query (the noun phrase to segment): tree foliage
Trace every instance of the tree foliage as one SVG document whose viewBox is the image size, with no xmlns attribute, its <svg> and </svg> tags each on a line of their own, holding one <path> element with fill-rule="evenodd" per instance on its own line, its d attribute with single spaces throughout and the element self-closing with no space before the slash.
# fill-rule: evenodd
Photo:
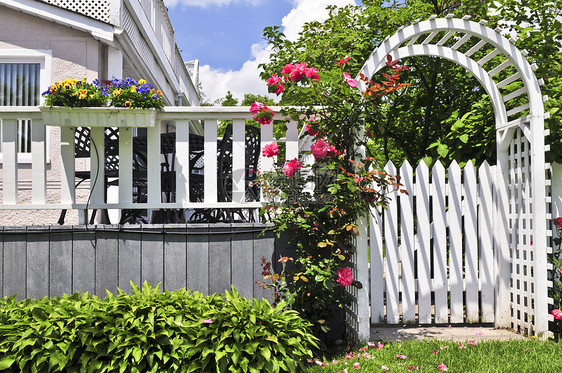
<svg viewBox="0 0 562 373">
<path fill-rule="evenodd" d="M 264 70 L 262 78 L 266 79 L 289 62 L 304 61 L 330 73 L 340 73 L 336 62 L 343 57 L 350 58 L 347 69 L 352 76 L 356 75 L 373 50 L 387 37 L 393 35 L 400 26 L 408 25 L 416 19 L 426 19 L 432 14 L 443 16 L 450 14 L 460 17 L 469 14 L 477 21 L 485 18 L 492 29 L 498 27 L 519 36 L 516 46 L 529 52 L 528 59 L 539 66 L 535 74 L 544 79 L 543 93 L 551 98 L 546 105 L 551 115 L 546 124 L 552 132 L 547 140 L 552 146 L 549 160 L 562 160 L 562 152 L 556 151 L 562 144 L 562 130 L 558 110 L 562 85 L 560 77 L 561 49 L 560 16 L 562 5 L 560 0 L 526 2 L 523 9 L 519 0 L 483 1 L 418 0 L 390 2 L 379 0 L 365 0 L 361 6 L 331 7 L 329 18 L 324 22 L 312 22 L 305 25 L 297 40 L 288 40 L 277 26 L 266 28 L 263 35 L 274 49 L 270 61 L 262 66 Z M 471 160 L 480 163 L 485 159 L 494 163 L 496 154 L 494 114 L 491 103 L 482 86 L 459 65 L 443 59 L 428 57 L 415 57 L 400 62 L 412 67 L 412 72 L 405 78 L 412 85 L 387 102 L 379 113 L 366 118 L 373 123 L 369 151 L 381 162 L 392 161 L 399 165 L 406 159 L 414 163 L 424 158 L 429 162 L 439 159 L 457 160 L 461 164 Z M 282 104 L 304 104 L 308 98 L 285 92 Z M 490 51 L 482 50 L 482 54 Z"/>
</svg>

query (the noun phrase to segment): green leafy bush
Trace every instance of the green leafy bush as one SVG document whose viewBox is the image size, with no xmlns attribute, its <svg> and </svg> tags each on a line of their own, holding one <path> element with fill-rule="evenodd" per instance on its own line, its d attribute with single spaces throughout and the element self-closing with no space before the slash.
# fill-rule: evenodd
<svg viewBox="0 0 562 373">
<path fill-rule="evenodd" d="M 312 354 L 309 347 L 316 347 L 316 340 L 309 332 L 309 325 L 294 311 L 283 311 L 283 303 L 273 307 L 266 301 L 248 300 L 240 296 L 234 288 L 223 295 L 204 296 L 200 293 L 182 290 L 161 292 L 145 282 L 142 291 L 132 283 L 133 295 L 128 295 L 120 290 L 116 298 L 110 292 L 104 300 L 85 294 L 66 295 L 62 297 L 17 301 L 12 297 L 0 301 L 0 371 L 75 372 L 258 372 L 297 371 Z"/>
</svg>

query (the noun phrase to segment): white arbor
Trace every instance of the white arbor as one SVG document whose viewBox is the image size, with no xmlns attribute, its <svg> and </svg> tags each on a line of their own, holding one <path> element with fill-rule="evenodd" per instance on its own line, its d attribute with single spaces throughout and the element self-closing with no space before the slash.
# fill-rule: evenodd
<svg viewBox="0 0 562 373">
<path fill-rule="evenodd" d="M 547 236 L 553 234 L 546 228 L 548 219 L 545 169 L 544 120 L 545 116 L 540 84 L 533 71 L 536 67 L 525 60 L 526 52 L 518 50 L 510 40 L 485 25 L 486 21 L 474 22 L 467 16 L 460 20 L 450 15 L 444 18 L 432 17 L 399 30 L 379 46 L 365 63 L 360 73 L 370 78 L 385 66 L 387 54 L 394 60 L 418 56 L 432 56 L 450 60 L 462 66 L 477 79 L 489 95 L 495 114 L 497 137 L 497 166 L 493 167 L 491 191 L 481 191 L 475 195 L 479 207 L 474 219 L 478 218 L 478 249 L 476 257 L 489 258 L 493 263 L 484 282 L 482 264 L 475 264 L 477 279 L 468 277 L 468 264 L 453 272 L 454 253 L 447 257 L 446 251 L 454 252 L 455 246 L 446 230 L 454 229 L 463 220 L 463 229 L 467 228 L 467 211 L 460 211 L 458 217 L 453 217 L 449 206 L 447 213 L 437 214 L 436 208 L 442 204 L 434 204 L 431 225 L 418 218 L 409 240 L 403 228 L 400 237 L 401 247 L 396 243 L 396 256 L 388 249 L 394 240 L 385 232 L 386 256 L 376 265 L 377 252 L 382 252 L 382 241 L 373 230 L 377 222 L 371 221 L 371 274 L 363 262 L 367 262 L 367 240 L 358 241 L 357 277 L 365 284 L 372 283 L 359 290 L 357 307 L 351 325 L 355 327 L 360 338 L 369 338 L 369 319 L 376 321 L 385 317 L 388 323 L 399 322 L 400 317 L 390 315 L 393 310 L 397 312 L 399 304 L 391 302 L 401 293 L 402 307 L 408 306 L 407 301 L 414 293 L 405 294 L 409 287 L 417 289 L 418 303 L 435 297 L 433 322 L 459 322 L 454 310 L 460 308 L 452 299 L 459 299 L 461 311 L 463 299 L 453 295 L 456 290 L 465 291 L 475 285 L 482 304 L 490 301 L 482 299 L 492 285 L 492 320 L 482 315 L 475 320 L 466 314 L 463 322 L 492 321 L 499 327 L 508 327 L 544 338 L 548 337 L 548 321 L 553 319 L 548 313 L 548 306 L 547 253 L 551 252 Z M 452 190 L 464 199 L 460 206 L 468 206 L 470 187 L 465 185 L 460 192 L 432 177 L 431 188 L 422 196 L 411 191 L 417 214 L 421 213 L 420 208 L 443 192 L 443 201 L 453 201 Z M 433 250 L 433 258 L 442 260 L 431 264 L 436 272 L 433 279 L 422 279 L 419 274 L 429 267 L 419 266 L 425 250 Z M 418 253 L 418 281 L 409 278 L 404 265 L 410 263 L 412 250 Z M 418 304 L 418 323 L 430 323 L 433 315 L 422 312 L 423 304 Z M 384 215 L 386 228 L 400 225 L 387 222 L 402 214 L 408 203 L 400 202 L 401 214 Z M 386 285 L 381 285 L 383 274 L 375 281 L 376 270 L 385 271 Z M 444 296 L 445 311 L 440 312 L 437 298 Z M 426 171 L 416 173 L 417 190 Z M 393 270 L 392 263 L 401 264 L 401 273 Z M 386 308 L 382 307 L 382 293 L 386 294 Z M 450 310 L 447 310 L 447 294 L 451 295 Z M 408 317 L 402 314 L 402 322 L 416 320 Z M 361 81 L 359 88 L 362 92 L 368 87 Z M 398 277 L 397 283 L 392 282 L 393 271 Z M 372 312 L 369 316 L 369 292 Z"/>
</svg>

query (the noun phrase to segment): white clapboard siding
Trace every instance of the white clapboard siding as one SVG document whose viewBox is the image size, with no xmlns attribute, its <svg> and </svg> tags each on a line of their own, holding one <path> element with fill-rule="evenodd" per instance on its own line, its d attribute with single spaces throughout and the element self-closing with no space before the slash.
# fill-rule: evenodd
<svg viewBox="0 0 562 373">
<path fill-rule="evenodd" d="M 386 251 L 384 268 L 386 275 L 385 281 L 386 285 L 386 299 L 387 319 L 388 323 L 394 324 L 399 323 L 399 302 L 400 282 L 399 267 L 398 218 L 398 210 L 397 191 L 388 194 L 389 201 L 385 212 L 384 227 L 386 235 L 385 245 Z M 392 175 L 396 174 L 396 169 L 393 164 L 389 162 L 385 167 L 385 171 Z"/>
<path fill-rule="evenodd" d="M 400 256 L 401 260 L 402 290 L 402 314 L 404 323 L 413 323 L 416 321 L 415 296 L 415 278 L 414 257 L 415 245 L 414 222 L 414 214 L 413 207 L 414 193 L 410 192 L 409 195 L 400 195 L 400 210 L 401 230 L 400 234 L 401 242 Z M 413 169 L 407 161 L 400 167 L 401 182 L 407 191 L 412 191 L 414 190 Z"/>
</svg>

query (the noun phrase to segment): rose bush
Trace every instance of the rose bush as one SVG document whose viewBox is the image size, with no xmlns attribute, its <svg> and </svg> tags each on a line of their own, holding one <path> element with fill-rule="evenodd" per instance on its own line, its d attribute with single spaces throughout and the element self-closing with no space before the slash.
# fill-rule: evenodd
<svg viewBox="0 0 562 373">
<path fill-rule="evenodd" d="M 268 143 L 261 153 L 269 157 L 277 157 L 274 170 L 262 174 L 260 178 L 267 204 L 261 213 L 275 224 L 276 231 L 288 237 L 290 249 L 294 251 L 290 263 L 282 262 L 282 267 L 276 271 L 273 264 L 266 260 L 262 261 L 264 280 L 260 285 L 274 289 L 275 301 L 284 300 L 314 325 L 315 334 L 321 338 L 328 329 L 328 322 L 337 308 L 349 303 L 350 297 L 344 287 L 364 285 L 354 279 L 352 257 L 358 232 L 357 220 L 381 206 L 385 207 L 388 193 L 398 189 L 403 191 L 396 177 L 386 174 L 372 157 L 365 157 L 361 152 L 368 139 L 369 127 L 377 123 L 370 122 L 366 127 L 363 117 L 367 111 L 370 115 L 386 102 L 382 98 L 408 85 L 398 82 L 406 69 L 389 59 L 387 71 L 373 81 L 364 76 L 358 77 L 366 88 L 362 93 L 357 90 L 359 83 L 346 69 L 349 57 L 334 62 L 341 68 L 337 74 L 323 73 L 304 62 L 285 64 L 281 71 L 266 80 L 270 92 L 284 96 L 282 113 L 298 123 L 299 129 L 304 128 L 311 141 L 310 152 L 315 158 L 314 164 L 305 164 L 302 159 L 285 159 L 283 150 Z M 271 125 L 273 116 L 263 104 L 256 102 L 250 109 L 255 119 L 265 125 Z M 262 113 L 269 113 L 267 124 L 262 119 Z M 284 123 L 273 122 L 273 126 L 284 126 Z"/>
</svg>

